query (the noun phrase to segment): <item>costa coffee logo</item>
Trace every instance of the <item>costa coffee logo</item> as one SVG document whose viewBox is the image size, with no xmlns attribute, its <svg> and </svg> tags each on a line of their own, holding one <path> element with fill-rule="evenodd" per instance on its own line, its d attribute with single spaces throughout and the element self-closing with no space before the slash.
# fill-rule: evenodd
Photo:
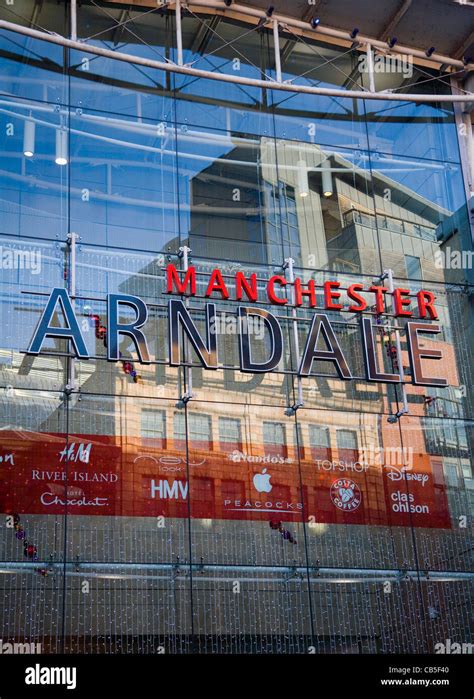
<svg viewBox="0 0 474 699">
<path fill-rule="evenodd" d="M 330 494 L 333 504 L 340 510 L 347 512 L 351 512 L 356 510 L 360 506 L 362 498 L 361 492 L 359 486 L 351 479 L 342 478 L 333 482 L 330 488 Z"/>
</svg>

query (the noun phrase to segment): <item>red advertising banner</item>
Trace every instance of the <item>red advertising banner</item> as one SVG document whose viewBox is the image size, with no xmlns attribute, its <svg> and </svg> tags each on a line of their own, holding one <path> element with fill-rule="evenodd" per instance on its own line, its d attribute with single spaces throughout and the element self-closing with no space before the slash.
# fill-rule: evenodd
<svg viewBox="0 0 474 699">
<path fill-rule="evenodd" d="M 359 452 L 340 448 L 335 460 L 330 449 L 313 449 L 297 458 L 277 453 L 246 454 L 234 445 L 228 445 L 228 449 L 193 448 L 186 463 L 184 443 L 174 442 L 171 449 L 164 440 L 87 435 L 70 435 L 67 441 L 64 435 L 16 431 L 2 431 L 0 449 L 0 512 L 11 513 L 128 516 L 157 516 L 214 519 L 303 521 L 320 523 L 451 528 L 441 459 L 425 454 L 413 454 L 408 464 L 403 465 L 392 458 L 389 464 L 359 460 Z"/>
</svg>

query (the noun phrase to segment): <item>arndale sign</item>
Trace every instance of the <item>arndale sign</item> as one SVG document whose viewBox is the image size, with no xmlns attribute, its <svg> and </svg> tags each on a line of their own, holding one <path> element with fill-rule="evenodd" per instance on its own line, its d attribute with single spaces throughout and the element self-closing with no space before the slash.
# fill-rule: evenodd
<svg viewBox="0 0 474 699">
<path fill-rule="evenodd" d="M 219 269 L 214 269 L 209 276 L 209 280 L 204 296 L 209 299 L 219 296 L 220 300 L 233 300 L 243 303 L 238 307 L 240 371 L 254 373 L 271 372 L 277 368 L 283 357 L 283 332 L 276 314 L 252 304 L 260 302 L 282 307 L 290 303 L 284 293 L 288 280 L 278 275 L 271 276 L 266 285 L 266 298 L 260 299 L 256 274 L 247 275 L 240 271 L 235 273 L 232 287 L 235 291 L 232 299 L 229 289 Z M 367 380 L 373 382 L 398 383 L 402 380 L 399 373 L 389 373 L 379 367 L 376 343 L 371 318 L 362 316 L 368 305 L 363 295 L 372 294 L 376 315 L 387 314 L 385 302 L 388 293 L 392 296 L 394 316 L 408 318 L 415 316 L 410 307 L 413 296 L 408 289 L 396 288 L 390 293 L 387 287 L 374 285 L 366 288 L 360 283 L 353 283 L 343 292 L 339 281 L 327 281 L 322 285 L 325 311 L 361 314 L 361 338 L 363 345 Z M 318 374 L 311 369 L 315 360 L 333 363 L 341 380 L 354 379 L 350 368 L 327 313 L 319 312 L 317 305 L 315 281 L 310 279 L 306 285 L 297 277 L 293 284 L 294 307 L 315 308 L 296 374 L 301 377 Z M 140 363 L 152 364 L 145 332 L 148 315 L 147 305 L 139 297 L 126 294 L 107 294 L 106 358 L 113 363 L 123 359 L 119 351 L 119 338 L 126 335 L 133 341 Z M 202 337 L 184 301 L 178 298 L 170 298 L 168 306 L 169 365 L 176 366 L 182 365 L 181 338 L 182 330 L 193 347 L 203 367 L 209 370 L 218 370 L 217 334 L 211 331 L 217 317 L 216 305 L 212 300 L 205 303 L 206 337 Z M 70 297 L 64 288 L 53 288 L 28 349 L 27 354 L 38 355 L 46 338 L 69 339 L 73 345 L 75 356 L 81 359 L 90 358 Z M 406 334 L 413 384 L 428 386 L 448 386 L 446 378 L 426 376 L 423 359 L 440 360 L 443 356 L 441 350 L 423 347 L 419 335 L 434 335 L 440 333 L 440 325 L 426 322 L 438 319 L 433 292 L 421 290 L 415 294 L 419 320 L 425 322 L 406 321 Z M 166 294 L 191 297 L 197 296 L 196 271 L 192 266 L 181 276 L 173 264 L 166 268 Z M 262 361 L 254 361 L 248 321 L 257 317 L 264 325 L 268 341 L 265 346 L 267 355 Z M 56 327 L 52 323 L 59 303 L 64 317 L 64 327 Z M 135 314 L 134 321 L 126 323 L 120 321 L 120 312 L 126 308 Z"/>
</svg>

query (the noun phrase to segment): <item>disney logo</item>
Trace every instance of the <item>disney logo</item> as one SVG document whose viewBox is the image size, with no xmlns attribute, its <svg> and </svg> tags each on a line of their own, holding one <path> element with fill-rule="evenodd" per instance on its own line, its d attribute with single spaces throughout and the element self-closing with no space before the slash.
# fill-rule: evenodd
<svg viewBox="0 0 474 699">
<path fill-rule="evenodd" d="M 393 481 L 398 481 L 402 480 L 419 482 L 424 487 L 425 483 L 429 480 L 429 475 L 427 474 L 412 472 L 407 471 L 405 466 L 400 469 L 391 465 L 385 465 L 386 470 L 386 474 L 389 479 Z"/>
</svg>

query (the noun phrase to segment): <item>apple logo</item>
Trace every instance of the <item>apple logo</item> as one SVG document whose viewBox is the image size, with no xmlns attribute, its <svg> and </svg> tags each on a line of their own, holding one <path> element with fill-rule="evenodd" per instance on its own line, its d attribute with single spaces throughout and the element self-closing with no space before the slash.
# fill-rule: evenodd
<svg viewBox="0 0 474 699">
<path fill-rule="evenodd" d="M 255 474 L 253 478 L 253 482 L 255 489 L 259 492 L 269 492 L 272 490 L 272 486 L 270 482 L 271 475 L 266 473 L 267 469 L 265 467 L 261 473 Z"/>
</svg>

